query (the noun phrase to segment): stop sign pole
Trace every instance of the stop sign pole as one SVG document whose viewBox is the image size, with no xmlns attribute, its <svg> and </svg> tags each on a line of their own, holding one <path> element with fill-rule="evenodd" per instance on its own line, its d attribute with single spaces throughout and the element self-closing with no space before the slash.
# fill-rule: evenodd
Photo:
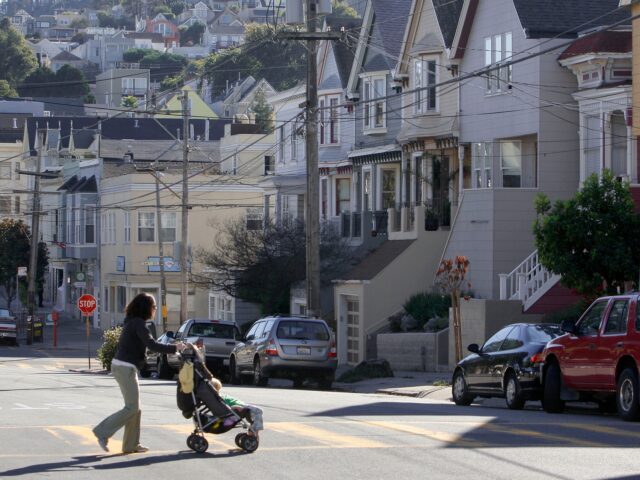
<svg viewBox="0 0 640 480">
<path fill-rule="evenodd" d="M 91 370 L 90 338 L 90 318 L 93 314 L 97 306 L 97 302 L 96 298 L 92 295 L 88 294 L 84 294 L 77 300 L 77 305 L 83 316 L 85 317 L 86 323 L 87 350 L 88 356 L 88 366 Z"/>
</svg>

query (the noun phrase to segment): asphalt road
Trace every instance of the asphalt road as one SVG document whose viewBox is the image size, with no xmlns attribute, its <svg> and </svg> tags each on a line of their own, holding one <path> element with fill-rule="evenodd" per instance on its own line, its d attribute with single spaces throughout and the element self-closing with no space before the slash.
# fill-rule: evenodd
<svg viewBox="0 0 640 480">
<path fill-rule="evenodd" d="M 120 393 L 112 376 L 74 373 L 68 370 L 87 367 L 87 358 L 17 356 L 24 351 L 0 346 L 0 478 L 100 479 L 119 480 L 138 478 L 170 479 L 197 478 L 333 479 L 422 479 L 476 478 L 481 479 L 589 479 L 640 478 L 640 426 L 585 410 L 561 415 L 549 415 L 535 409 L 518 412 L 484 406 L 456 407 L 449 402 L 383 395 L 275 388 L 225 387 L 228 393 L 264 408 L 265 426 L 259 450 L 252 454 L 241 453 L 234 445 L 235 432 L 207 436 L 211 446 L 206 454 L 195 454 L 184 444 L 193 427 L 190 420 L 184 419 L 175 404 L 175 383 L 156 379 L 140 380 L 143 409 L 142 442 L 152 449 L 146 454 L 119 455 L 121 432 L 109 443 L 113 453 L 104 453 L 96 443 L 90 428 L 121 405 Z"/>
</svg>

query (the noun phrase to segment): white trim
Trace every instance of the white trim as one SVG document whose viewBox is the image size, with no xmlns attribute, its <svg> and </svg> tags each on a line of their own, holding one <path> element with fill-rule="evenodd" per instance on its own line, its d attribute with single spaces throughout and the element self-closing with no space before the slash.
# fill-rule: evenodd
<svg viewBox="0 0 640 480">
<path fill-rule="evenodd" d="M 363 63 L 364 57 L 368 43 L 367 39 L 371 30 L 373 18 L 373 8 L 372 1 L 369 0 L 364 12 L 362 24 L 359 35 L 358 43 L 353 61 L 347 86 L 347 97 L 350 99 L 354 99 L 359 98 L 358 86 L 359 74 Z"/>
</svg>

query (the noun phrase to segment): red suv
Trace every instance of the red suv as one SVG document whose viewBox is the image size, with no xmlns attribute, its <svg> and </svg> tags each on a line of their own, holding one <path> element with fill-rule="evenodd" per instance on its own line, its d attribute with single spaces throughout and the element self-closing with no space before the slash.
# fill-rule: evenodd
<svg viewBox="0 0 640 480">
<path fill-rule="evenodd" d="M 640 340 L 640 311 L 638 307 L 639 293 L 599 298 L 587 309 L 577 322 L 565 321 L 560 328 L 567 334 L 549 341 L 542 355 L 541 376 L 543 383 L 543 408 L 549 413 L 558 413 L 563 410 L 565 401 L 597 401 L 606 411 L 616 408 L 623 420 L 636 420 L 640 418 L 639 390 Z"/>
</svg>

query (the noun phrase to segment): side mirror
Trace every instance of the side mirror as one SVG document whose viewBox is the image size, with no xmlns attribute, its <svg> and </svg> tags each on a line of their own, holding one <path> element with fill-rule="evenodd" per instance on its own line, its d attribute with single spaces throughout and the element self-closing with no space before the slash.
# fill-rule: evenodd
<svg viewBox="0 0 640 480">
<path fill-rule="evenodd" d="M 562 331 L 567 333 L 574 334 L 576 333 L 576 326 L 575 321 L 568 319 L 569 320 L 564 320 L 561 324 L 561 329 Z"/>
<path fill-rule="evenodd" d="M 478 344 L 473 343 L 473 344 L 468 345 L 468 350 L 473 353 L 479 354 L 480 352 L 480 348 Z"/>
<path fill-rule="evenodd" d="M 253 340 L 256 337 L 253 335 L 247 335 L 244 340 L 246 342 Z"/>
<path fill-rule="evenodd" d="M 167 331 L 166 334 L 167 337 L 170 338 L 174 338 L 174 332 L 172 331 Z"/>
</svg>

